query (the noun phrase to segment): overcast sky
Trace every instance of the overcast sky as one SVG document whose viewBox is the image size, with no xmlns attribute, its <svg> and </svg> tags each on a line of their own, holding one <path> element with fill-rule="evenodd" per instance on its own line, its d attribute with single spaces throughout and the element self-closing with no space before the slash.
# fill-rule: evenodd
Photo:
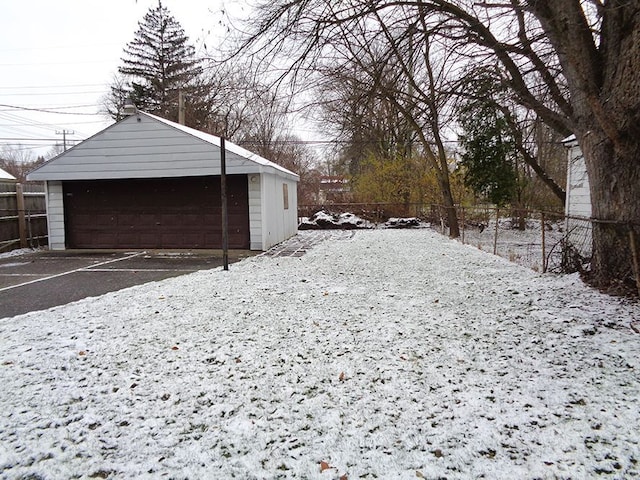
<svg viewBox="0 0 640 480">
<path fill-rule="evenodd" d="M 57 142 L 62 143 L 62 130 L 75 132 L 67 134 L 68 143 L 90 137 L 113 122 L 100 113 L 101 101 L 120 63 L 124 46 L 133 39 L 139 22 L 150 7 L 157 7 L 157 0 L 110 0 L 2 0 L 0 7 L 0 151 L 9 143 L 27 154 L 42 155 Z M 184 28 L 193 45 L 200 50 L 204 41 L 210 46 L 214 38 L 219 38 L 224 30 L 220 25 L 224 5 L 237 3 L 229 0 L 162 0 L 163 4 Z M 24 109 L 50 110 L 57 113 L 36 112 Z"/>
</svg>

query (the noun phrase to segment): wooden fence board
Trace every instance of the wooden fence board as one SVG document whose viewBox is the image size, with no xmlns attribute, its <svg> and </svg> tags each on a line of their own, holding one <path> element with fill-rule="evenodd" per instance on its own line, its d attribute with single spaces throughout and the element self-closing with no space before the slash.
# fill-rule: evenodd
<svg viewBox="0 0 640 480">
<path fill-rule="evenodd" d="M 45 191 L 33 191 L 39 188 L 43 190 L 41 185 L 30 185 L 24 189 L 22 184 L 14 183 L 5 183 L 0 186 L 0 252 L 8 251 L 15 248 L 36 247 L 47 244 L 47 225 Z"/>
</svg>

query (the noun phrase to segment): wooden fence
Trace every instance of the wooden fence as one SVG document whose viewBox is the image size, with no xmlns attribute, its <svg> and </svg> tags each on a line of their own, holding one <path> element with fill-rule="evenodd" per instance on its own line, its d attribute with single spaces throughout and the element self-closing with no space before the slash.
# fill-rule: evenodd
<svg viewBox="0 0 640 480">
<path fill-rule="evenodd" d="M 44 186 L 40 184 L 1 183 L 0 188 L 0 253 L 17 248 L 33 248 L 42 246 L 47 244 L 47 229 L 46 204 Z"/>
</svg>

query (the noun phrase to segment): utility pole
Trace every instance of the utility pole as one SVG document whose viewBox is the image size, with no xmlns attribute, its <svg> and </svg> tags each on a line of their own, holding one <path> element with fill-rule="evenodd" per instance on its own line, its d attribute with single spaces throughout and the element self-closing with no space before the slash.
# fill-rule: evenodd
<svg viewBox="0 0 640 480">
<path fill-rule="evenodd" d="M 222 229 L 223 268 L 226 272 L 229 268 L 228 263 L 228 213 L 227 196 L 226 173 L 226 152 L 225 137 L 220 137 L 220 154 L 221 192 Z"/>
<path fill-rule="evenodd" d="M 182 90 L 180 90 L 178 94 L 178 123 L 182 125 L 185 125 L 185 103 L 184 94 Z"/>
<path fill-rule="evenodd" d="M 63 137 L 63 148 L 65 152 L 67 149 L 67 145 L 66 138 L 67 134 L 74 134 L 75 132 L 71 130 L 67 130 L 63 129 L 62 131 L 56 131 L 57 136 L 58 135 L 62 135 Z"/>
</svg>

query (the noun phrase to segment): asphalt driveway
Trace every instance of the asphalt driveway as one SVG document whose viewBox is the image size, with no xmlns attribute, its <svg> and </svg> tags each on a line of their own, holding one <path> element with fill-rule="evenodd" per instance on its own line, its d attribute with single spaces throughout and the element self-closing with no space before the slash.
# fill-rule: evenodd
<svg viewBox="0 0 640 480">
<path fill-rule="evenodd" d="M 222 265 L 222 251 L 172 252 L 163 251 L 155 252 L 106 252 L 81 250 L 57 252 L 45 251 L 10 257 L 0 258 L 0 319 L 34 311 L 41 310 L 136 285 L 186 274 L 201 270 L 214 268 Z M 247 251 L 229 251 L 229 262 L 232 263 L 256 253 Z"/>
</svg>

